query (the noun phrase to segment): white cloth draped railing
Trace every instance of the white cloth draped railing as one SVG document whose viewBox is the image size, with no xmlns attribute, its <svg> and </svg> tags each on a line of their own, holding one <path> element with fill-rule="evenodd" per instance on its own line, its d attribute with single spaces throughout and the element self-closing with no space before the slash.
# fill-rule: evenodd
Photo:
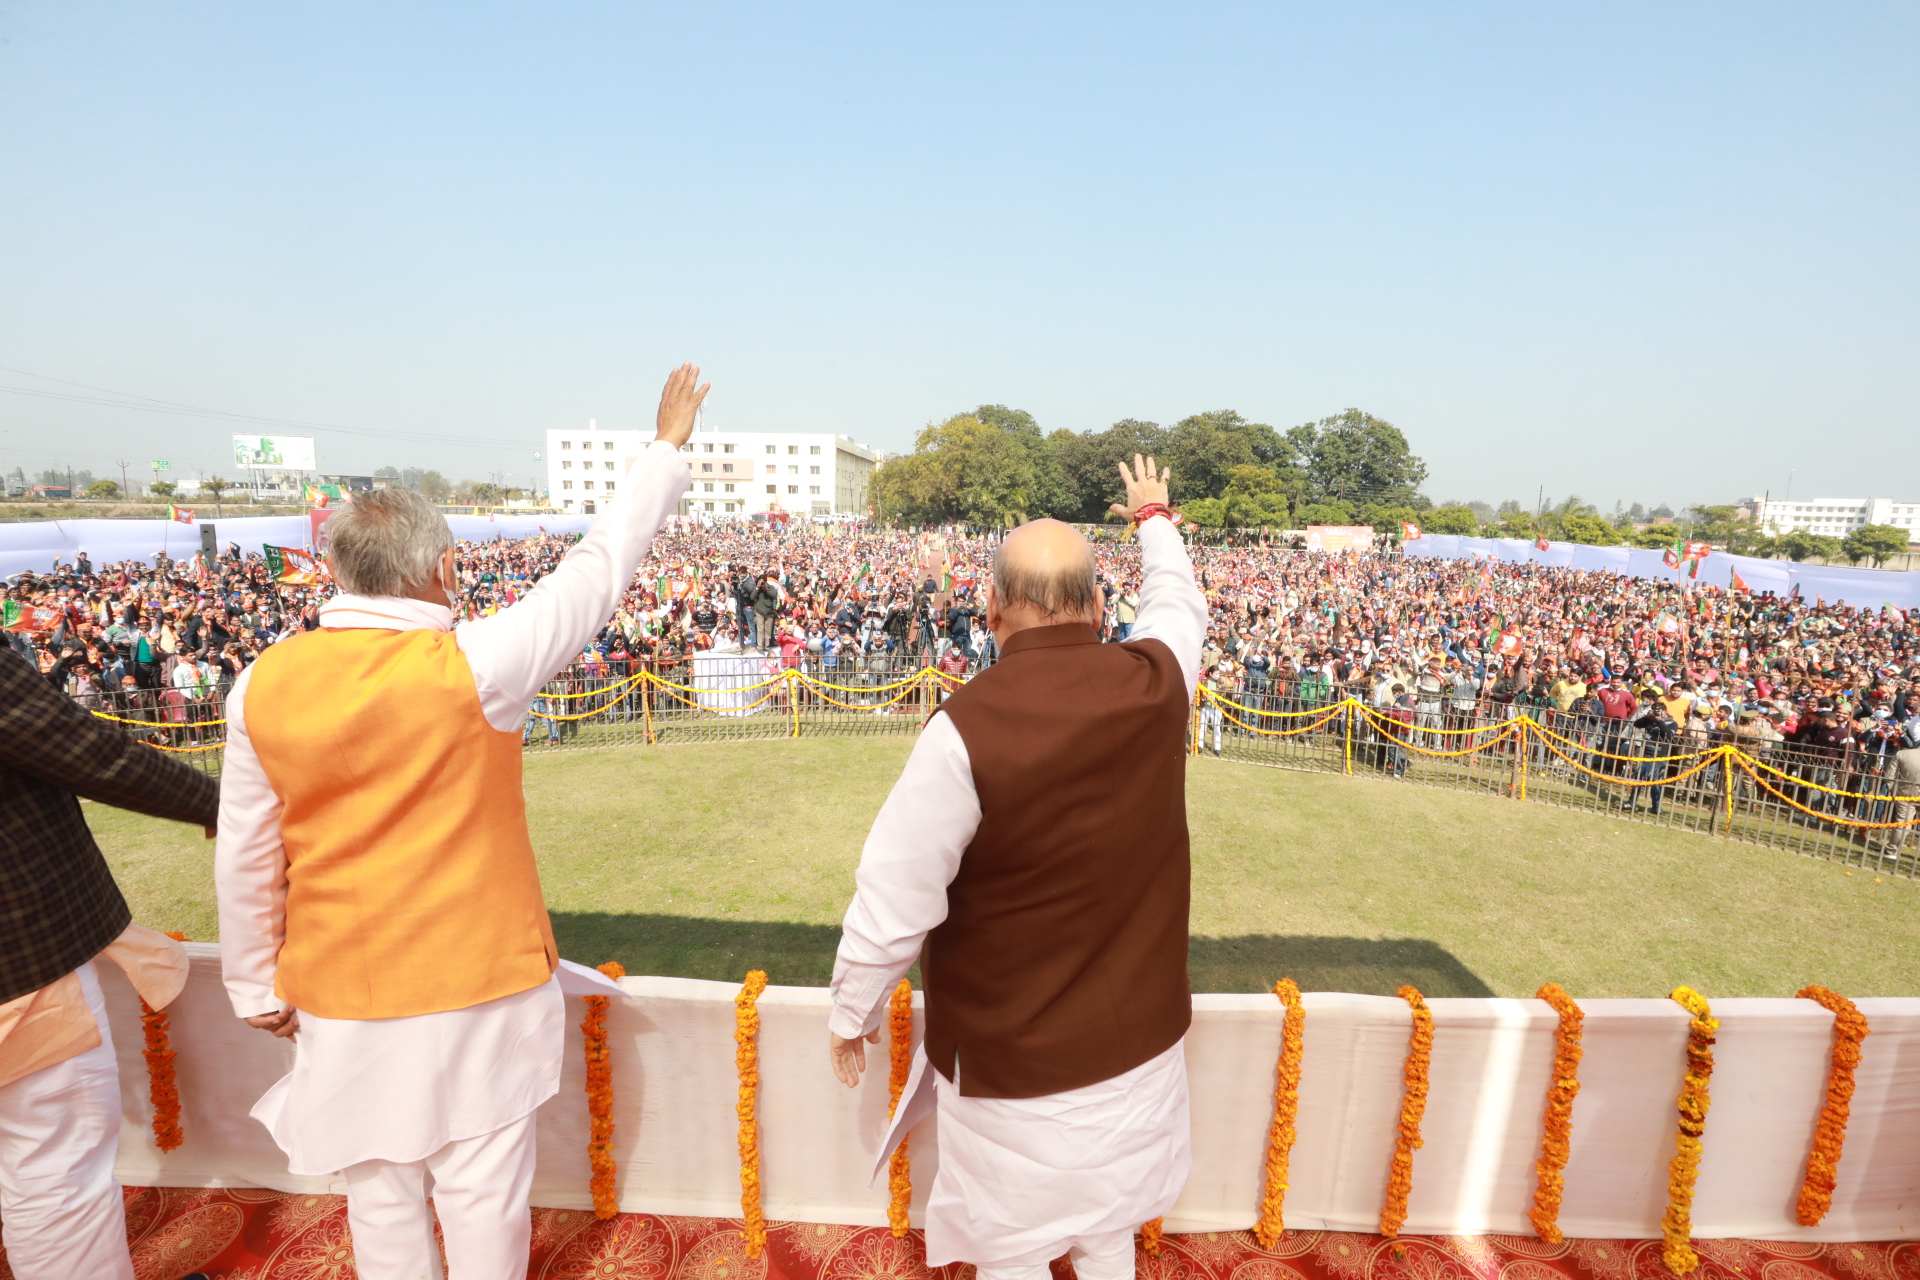
<svg viewBox="0 0 1920 1280">
<path fill-rule="evenodd" d="M 1833 1016 L 1810 1000 L 1722 999 L 1705 1148 L 1692 1214 L 1696 1236 L 1832 1241 L 1910 1238 L 1920 1233 L 1920 998 L 1859 999 L 1869 1025 L 1833 1207 L 1819 1228 L 1798 1228 L 1792 1213 L 1826 1079 Z M 733 984 L 640 976 L 609 1009 L 621 1209 L 708 1217 L 739 1215 Z M 1527 1221 L 1557 1017 L 1543 1001 L 1435 998 L 1431 1088 L 1405 1228 L 1410 1234 L 1533 1234 Z M 126 1101 L 118 1174 L 128 1185 L 257 1186 L 293 1192 L 342 1190 L 339 1179 L 295 1177 L 248 1108 L 289 1067 L 291 1047 L 234 1019 L 219 981 L 216 947 L 191 943 L 192 975 L 171 1016 L 186 1143 L 165 1156 L 152 1145 L 138 1003 L 122 976 L 102 967 Z M 1669 1000 L 1584 1000 L 1585 1047 L 1560 1224 L 1568 1237 L 1653 1238 L 1660 1233 L 1688 1016 Z M 864 1085 L 855 1092 L 836 1084 L 825 1061 L 826 989 L 770 987 L 760 999 L 760 1120 L 766 1214 L 770 1219 L 883 1226 L 887 1187 L 866 1185 L 886 1124 L 886 1046 L 875 1046 Z M 1411 1017 L 1398 998 L 1308 993 L 1303 1077 L 1285 1220 L 1290 1227 L 1374 1231 L 1392 1150 Z M 1246 1229 L 1256 1220 L 1282 1018 L 1272 995 L 1199 995 L 1186 1048 L 1193 1093 L 1194 1173 L 1165 1227 L 1172 1231 Z M 571 998 L 562 1092 L 541 1111 L 535 1205 L 590 1208 L 579 1001 Z M 912 1135 L 915 1205 L 924 1201 L 938 1157 L 934 1120 Z"/>
</svg>

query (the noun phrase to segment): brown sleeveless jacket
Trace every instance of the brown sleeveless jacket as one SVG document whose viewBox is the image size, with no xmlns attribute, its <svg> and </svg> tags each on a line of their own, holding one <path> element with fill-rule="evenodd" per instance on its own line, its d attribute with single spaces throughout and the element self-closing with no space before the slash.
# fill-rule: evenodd
<svg viewBox="0 0 1920 1280">
<path fill-rule="evenodd" d="M 928 937 L 921 965 L 927 994 L 926 1050 L 931 1064 L 968 1096 L 1018 1098 L 1056 1093 L 1109 1079 L 1151 1060 L 1185 1035 L 1191 1010 L 1187 971 L 1190 864 L 1184 797 L 1186 688 L 1172 652 L 1158 640 L 1103 645 L 1090 625 L 1070 624 L 1024 630 L 1009 638 L 999 661 L 950 697 L 943 708 L 966 744 L 983 819 L 948 890 L 949 916 Z"/>
</svg>

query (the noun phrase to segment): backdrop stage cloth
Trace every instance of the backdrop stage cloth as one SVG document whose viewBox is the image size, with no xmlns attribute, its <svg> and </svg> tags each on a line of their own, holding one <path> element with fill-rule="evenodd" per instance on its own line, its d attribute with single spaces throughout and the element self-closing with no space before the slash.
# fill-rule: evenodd
<svg viewBox="0 0 1920 1280">
<path fill-rule="evenodd" d="M 1824 1088 L 1833 1016 L 1807 999 L 1725 999 L 1712 1002 L 1721 1026 L 1693 1221 L 1695 1236 L 1812 1241 L 1902 1240 L 1920 1231 L 1920 998 L 1859 1000 L 1869 1024 L 1833 1207 L 1819 1228 L 1799 1228 L 1792 1213 Z M 733 983 L 636 976 L 609 1005 L 620 1209 L 629 1213 L 727 1218 L 739 1214 Z M 1543 1001 L 1435 998 L 1431 1086 L 1405 1231 L 1425 1235 L 1533 1234 L 1528 1219 L 1557 1017 Z M 338 1178 L 297 1178 L 248 1109 L 289 1066 L 293 1049 L 232 1016 L 212 944 L 193 944 L 189 986 L 170 1010 L 186 1143 L 165 1156 L 153 1146 L 137 999 L 117 969 L 100 968 L 123 1078 L 124 1119 L 118 1173 L 127 1186 L 264 1188 L 305 1194 L 343 1191 Z M 1585 1045 L 1560 1224 L 1567 1236 L 1608 1240 L 1657 1238 L 1674 1136 L 1688 1015 L 1670 1000 L 1585 1000 Z M 861 1088 L 839 1086 L 826 1065 L 827 990 L 770 986 L 760 1000 L 760 1117 L 765 1212 L 770 1220 L 882 1227 L 888 1189 L 866 1184 L 887 1123 L 886 1048 L 874 1046 Z M 1370 1232 L 1377 1227 L 1393 1144 L 1411 1016 L 1399 998 L 1309 993 L 1298 1129 L 1285 1208 L 1290 1229 Z M 1197 995 L 1187 1052 L 1193 1099 L 1194 1174 L 1165 1225 L 1173 1233 L 1245 1230 L 1256 1220 L 1282 1022 L 1279 1000 L 1262 995 Z M 562 1091 L 540 1111 L 535 1206 L 590 1209 L 579 1000 L 571 998 Z M 938 1158 L 937 1118 L 912 1133 L 915 1226 Z"/>
<path fill-rule="evenodd" d="M 973 1269 L 960 1263 L 929 1270 L 918 1230 L 899 1240 L 887 1229 L 811 1223 L 769 1223 L 767 1248 L 759 1259 L 747 1259 L 739 1220 L 622 1214 L 604 1222 L 581 1210 L 534 1209 L 528 1280 L 971 1280 Z M 1389 1242 L 1375 1235 L 1289 1230 L 1269 1253 L 1244 1232 L 1167 1235 L 1159 1257 L 1136 1252 L 1140 1280 L 1669 1280 L 1655 1241 L 1570 1240 L 1558 1246 L 1520 1237 L 1405 1237 Z M 137 1278 L 164 1280 L 200 1269 L 216 1280 L 355 1280 L 343 1197 L 261 1191 L 130 1188 L 127 1193 L 128 1227 Z M 1920 1280 L 1920 1246 L 1910 1243 L 1828 1243 L 1697 1241 L 1703 1264 L 1688 1280 Z M 1054 1280 L 1074 1280 L 1065 1260 L 1054 1263 Z M 0 1259 L 0 1280 L 12 1278 Z"/>
</svg>

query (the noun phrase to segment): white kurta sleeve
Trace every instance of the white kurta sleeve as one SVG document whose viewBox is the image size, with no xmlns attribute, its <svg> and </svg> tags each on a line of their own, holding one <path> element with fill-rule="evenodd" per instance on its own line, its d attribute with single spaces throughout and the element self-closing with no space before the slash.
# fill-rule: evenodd
<svg viewBox="0 0 1920 1280">
<path fill-rule="evenodd" d="M 946 715 L 936 713 L 924 731 L 869 833 L 856 876 L 857 892 L 846 913 L 832 982 L 829 1030 L 848 1040 L 877 1029 L 888 995 L 917 959 L 927 932 L 944 921 L 948 910 L 946 892 L 978 827 L 981 814 L 965 743 Z"/>
<path fill-rule="evenodd" d="M 1148 519 L 1137 531 L 1143 564 L 1142 585 L 1136 621 L 1128 640 L 1157 639 L 1168 645 L 1185 677 L 1189 700 L 1193 697 L 1197 685 L 1208 618 L 1207 602 L 1199 588 L 1181 535 L 1171 519 L 1156 517 Z"/>
<path fill-rule="evenodd" d="M 252 669 L 239 675 L 225 702 L 228 735 L 224 753 L 214 867 L 223 979 L 236 1015 L 244 1018 L 277 1012 L 282 1007 L 274 992 L 278 953 L 284 940 L 287 863 L 280 831 L 281 801 L 272 789 L 245 728 L 244 699 Z"/>
<path fill-rule="evenodd" d="M 553 676 L 567 666 L 612 617 L 657 532 L 691 484 L 690 470 L 671 442 L 653 441 L 627 473 L 627 490 L 553 572 L 541 580 L 525 598 L 494 615 L 460 624 L 454 634 L 474 673 L 484 713 L 490 725 L 506 733 L 521 728 L 530 700 Z"/>
</svg>

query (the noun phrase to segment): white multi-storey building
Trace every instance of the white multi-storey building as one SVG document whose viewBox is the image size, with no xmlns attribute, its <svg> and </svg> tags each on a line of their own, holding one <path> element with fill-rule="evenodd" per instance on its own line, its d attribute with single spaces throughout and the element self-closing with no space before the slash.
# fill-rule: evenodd
<svg viewBox="0 0 1920 1280">
<path fill-rule="evenodd" d="M 782 433 L 700 430 L 683 448 L 693 474 L 693 486 L 678 508 L 679 513 L 740 520 L 775 511 L 796 515 L 865 514 L 873 470 L 881 457 L 877 450 L 842 436 L 818 433 Z M 637 456 L 653 438 L 650 431 L 600 429 L 591 420 L 586 430 L 549 429 L 546 433 L 549 501 L 566 513 L 595 514 L 599 504 L 617 495 L 629 459 Z"/>
<path fill-rule="evenodd" d="M 1920 543 L 1920 504 L 1903 504 L 1889 498 L 1823 498 L 1769 501 L 1756 496 L 1747 503 L 1762 531 L 1775 536 L 1798 530 L 1834 537 L 1843 537 L 1868 524 L 1893 526 L 1908 531 L 1909 543 Z"/>
</svg>

